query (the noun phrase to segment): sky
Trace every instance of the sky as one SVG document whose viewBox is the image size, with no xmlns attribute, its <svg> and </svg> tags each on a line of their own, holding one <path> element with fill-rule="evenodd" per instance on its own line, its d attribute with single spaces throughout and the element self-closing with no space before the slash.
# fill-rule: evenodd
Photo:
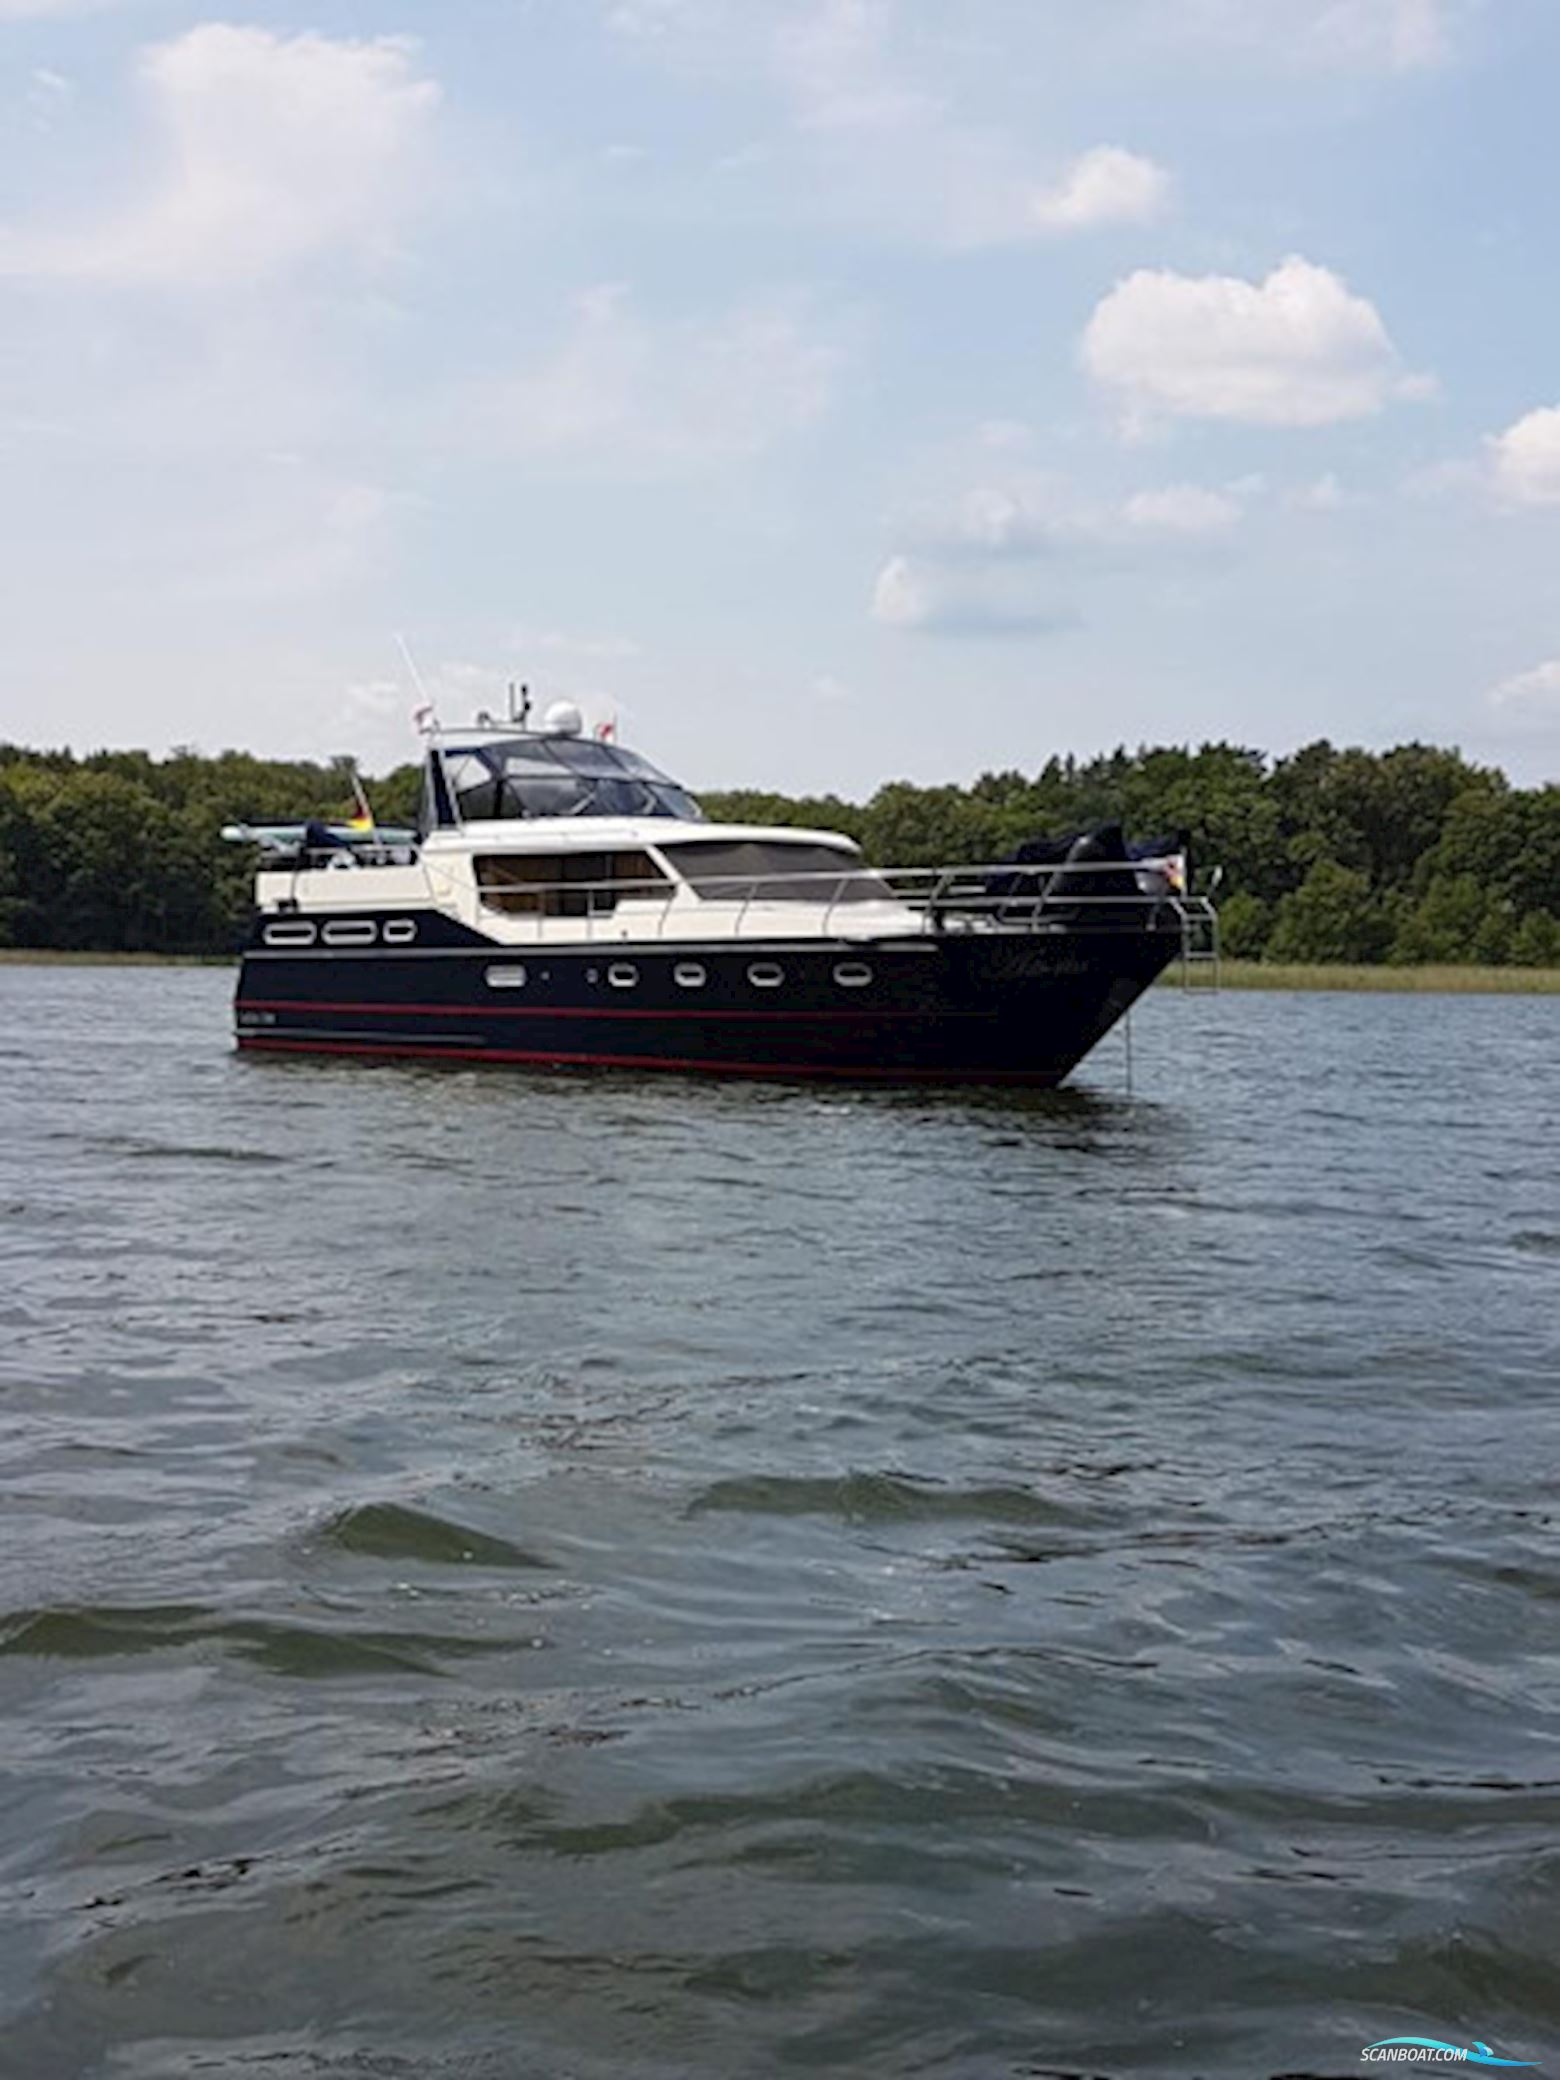
<svg viewBox="0 0 1560 2080">
<path fill-rule="evenodd" d="M 447 721 L 499 703 L 511 677 L 580 706 L 690 783 L 865 793 L 888 779 L 956 780 L 1137 742 L 1449 742 L 1527 785 L 1560 777 L 1559 5 L 1543 0 L 409 0 L 255 0 L 218 15 L 185 0 L 0 0 L 0 737 L 23 743 L 359 755 L 372 770 L 411 756 L 419 674 Z"/>
</svg>

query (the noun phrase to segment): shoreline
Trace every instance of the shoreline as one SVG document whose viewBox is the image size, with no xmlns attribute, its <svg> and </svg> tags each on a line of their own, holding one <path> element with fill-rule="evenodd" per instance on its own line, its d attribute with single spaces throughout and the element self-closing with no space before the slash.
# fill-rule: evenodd
<svg viewBox="0 0 1560 2080">
<path fill-rule="evenodd" d="M 1226 960 L 1219 964 L 1216 984 L 1212 967 L 1195 963 L 1186 974 L 1178 961 L 1163 973 L 1155 987 L 1336 993 L 1485 994 L 1560 995 L 1560 969 L 1448 965 L 1400 966 L 1378 965 L 1284 964 Z M 236 955 L 103 952 L 72 950 L 0 948 L 0 966 L 219 967 L 237 967 Z"/>
<path fill-rule="evenodd" d="M 1560 968 L 1530 968 L 1440 964 L 1413 966 L 1324 964 L 1286 964 L 1224 960 L 1215 972 L 1210 965 L 1194 964 L 1186 976 L 1178 961 L 1165 971 L 1157 986 L 1183 987 L 1183 980 L 1191 989 L 1268 990 L 1331 993 L 1493 994 L 1560 995 Z"/>
</svg>

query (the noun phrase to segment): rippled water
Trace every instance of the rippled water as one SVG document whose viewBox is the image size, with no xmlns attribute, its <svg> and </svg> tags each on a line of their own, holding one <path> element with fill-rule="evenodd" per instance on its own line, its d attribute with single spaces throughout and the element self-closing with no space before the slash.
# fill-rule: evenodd
<svg viewBox="0 0 1560 2080">
<path fill-rule="evenodd" d="M 1062 1094 L 898 1095 L 234 1058 L 223 971 L 0 969 L 0 2070 L 34 2079 L 335 2076 L 1202 2075 L 1357 2072 L 1364 2043 L 1409 2031 L 1543 2061 L 1560 2032 L 1560 999 L 1158 995 L 1137 1014 L 1135 1095 L 1112 1042 Z"/>
</svg>

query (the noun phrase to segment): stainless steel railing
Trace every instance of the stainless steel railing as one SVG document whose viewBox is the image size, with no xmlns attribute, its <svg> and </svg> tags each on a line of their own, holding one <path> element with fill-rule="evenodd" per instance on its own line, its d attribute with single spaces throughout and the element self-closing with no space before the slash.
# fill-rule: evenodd
<svg viewBox="0 0 1560 2080">
<path fill-rule="evenodd" d="M 637 931 L 663 938 L 673 911 L 713 923 L 718 912 L 729 912 L 730 937 L 756 934 L 754 910 L 807 911 L 808 936 L 827 936 L 856 909 L 897 909 L 907 914 L 901 929 L 936 934 L 973 931 L 1018 934 L 1081 930 L 1128 932 L 1177 930 L 1188 960 L 1217 945 L 1217 913 L 1208 897 L 1182 890 L 1170 863 L 1109 861 L 1026 866 L 1009 864 L 903 869 L 862 868 L 843 873 L 812 871 L 675 880 L 665 878 L 583 881 L 477 879 L 477 892 L 483 907 L 502 915 L 543 921 L 568 920 L 589 940 L 624 907 L 632 907 Z M 766 914 L 765 935 L 785 927 Z"/>
</svg>

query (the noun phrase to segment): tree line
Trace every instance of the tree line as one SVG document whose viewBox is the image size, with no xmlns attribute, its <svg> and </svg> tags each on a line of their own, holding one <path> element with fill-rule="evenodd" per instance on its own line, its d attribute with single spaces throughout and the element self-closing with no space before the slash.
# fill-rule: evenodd
<svg viewBox="0 0 1560 2080">
<path fill-rule="evenodd" d="M 717 819 L 814 826 L 849 833 L 875 863 L 911 866 L 998 860 L 1027 839 L 1118 821 L 1141 836 L 1188 832 L 1200 878 L 1218 864 L 1225 949 L 1231 956 L 1285 962 L 1560 964 L 1560 785 L 1525 790 L 1452 750 L 1414 743 L 1378 753 L 1317 742 L 1281 759 L 1228 743 L 1121 750 L 1087 760 L 1052 757 L 1038 773 L 989 772 L 967 787 L 887 783 L 863 803 L 741 790 L 703 793 L 704 808 Z M 254 860 L 219 837 L 223 824 L 345 817 L 353 804 L 347 763 L 279 762 L 230 751 L 208 757 L 183 749 L 162 760 L 141 752 L 69 753 L 0 745 L 0 947 L 213 954 L 233 950 L 246 927 Z M 368 785 L 378 817 L 388 824 L 414 821 L 418 771 L 407 765 Z"/>
</svg>

